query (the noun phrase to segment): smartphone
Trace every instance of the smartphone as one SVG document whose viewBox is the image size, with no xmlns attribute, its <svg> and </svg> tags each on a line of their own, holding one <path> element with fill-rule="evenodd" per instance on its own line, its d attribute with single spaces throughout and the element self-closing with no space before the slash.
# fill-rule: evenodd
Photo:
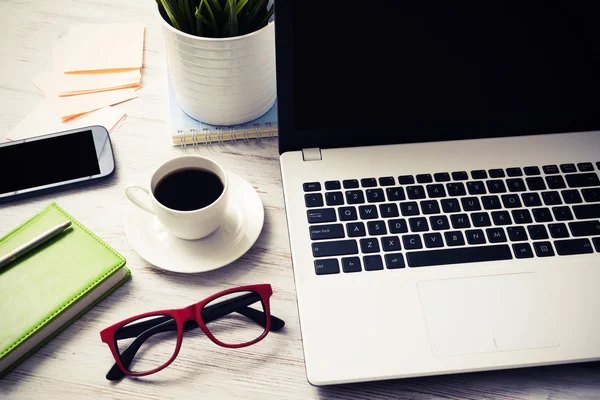
<svg viewBox="0 0 600 400">
<path fill-rule="evenodd" d="M 82 128 L 33 137 L 0 144 L 0 202 L 4 202 L 77 185 L 85 184 L 108 178 L 115 172 L 115 162 L 112 147 L 108 132 L 103 126 L 90 126 Z"/>
</svg>

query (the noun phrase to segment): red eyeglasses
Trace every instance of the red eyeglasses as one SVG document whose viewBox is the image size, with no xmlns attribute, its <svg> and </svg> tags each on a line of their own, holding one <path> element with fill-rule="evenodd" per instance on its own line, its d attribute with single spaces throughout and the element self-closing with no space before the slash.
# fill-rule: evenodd
<svg viewBox="0 0 600 400">
<path fill-rule="evenodd" d="M 169 366 L 179 353 L 184 332 L 198 327 L 217 345 L 228 348 L 237 348 L 251 345 L 263 339 L 270 330 L 279 331 L 284 327 L 284 321 L 270 314 L 270 306 L 269 301 L 273 291 L 269 284 L 259 284 L 225 290 L 187 307 L 179 309 L 163 310 L 138 315 L 115 324 L 100 332 L 101 340 L 108 345 L 116 362 L 106 376 L 107 380 L 119 380 L 125 375 L 134 376 L 143 376 L 155 373 Z"/>
</svg>

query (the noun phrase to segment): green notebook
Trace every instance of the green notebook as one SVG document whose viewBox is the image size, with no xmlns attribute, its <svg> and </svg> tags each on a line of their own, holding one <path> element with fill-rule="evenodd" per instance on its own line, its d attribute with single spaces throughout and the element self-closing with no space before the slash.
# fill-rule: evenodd
<svg viewBox="0 0 600 400">
<path fill-rule="evenodd" d="M 14 261 L 0 270 L 0 377 L 6 373 L 123 283 L 130 277 L 130 272 L 125 266 L 125 259 L 57 205 L 52 203 L 30 219 L 0 239 L 0 254 L 6 253 L 52 227 L 67 220 L 72 220 L 72 225 L 58 236 Z"/>
</svg>

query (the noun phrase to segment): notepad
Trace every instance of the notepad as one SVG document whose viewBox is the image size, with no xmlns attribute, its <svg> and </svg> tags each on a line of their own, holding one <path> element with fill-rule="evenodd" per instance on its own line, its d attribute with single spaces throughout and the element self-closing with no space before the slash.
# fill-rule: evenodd
<svg viewBox="0 0 600 400">
<path fill-rule="evenodd" d="M 4 267 L 0 272 L 0 376 L 6 373 L 113 291 L 130 277 L 130 272 L 125 266 L 126 260 L 112 248 L 56 204 L 52 203 L 37 214 L 0 239 L 0 253 L 6 253 L 59 223 L 70 220 L 73 224 L 61 234 Z"/>
</svg>

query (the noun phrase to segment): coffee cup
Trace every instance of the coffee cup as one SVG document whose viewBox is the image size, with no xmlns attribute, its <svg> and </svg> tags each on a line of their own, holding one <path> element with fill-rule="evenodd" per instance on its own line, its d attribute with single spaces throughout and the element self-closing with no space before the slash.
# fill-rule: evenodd
<svg viewBox="0 0 600 400">
<path fill-rule="evenodd" d="M 131 185 L 127 187 L 125 193 L 128 199 L 136 206 L 149 213 L 154 214 L 163 226 L 171 233 L 179 238 L 191 240 L 206 237 L 216 230 L 224 221 L 228 198 L 228 176 L 221 166 L 214 161 L 205 157 L 192 155 L 173 158 L 160 165 L 153 173 L 147 185 Z"/>
</svg>

